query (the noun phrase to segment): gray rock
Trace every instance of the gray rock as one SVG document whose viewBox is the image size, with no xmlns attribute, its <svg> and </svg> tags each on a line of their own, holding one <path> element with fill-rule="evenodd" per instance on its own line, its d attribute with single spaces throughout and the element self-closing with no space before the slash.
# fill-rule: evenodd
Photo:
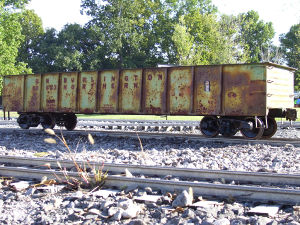
<svg viewBox="0 0 300 225">
<path fill-rule="evenodd" d="M 191 209 L 187 209 L 183 212 L 182 217 L 185 218 L 191 218 L 191 219 L 195 218 L 195 212 Z"/>
<path fill-rule="evenodd" d="M 173 207 L 185 207 L 191 205 L 192 205 L 192 200 L 193 200 L 191 196 L 190 196 L 186 190 L 184 190 L 181 194 L 177 196 L 177 198 L 173 201 L 172 206 Z"/>
<path fill-rule="evenodd" d="M 140 207 L 136 205 L 130 205 L 127 209 L 123 211 L 122 216 L 122 217 L 126 219 L 135 218 L 138 214 L 140 211 Z"/>
<path fill-rule="evenodd" d="M 127 225 L 146 225 L 146 223 L 142 220 L 138 219 L 140 220 L 133 220 Z"/>
<path fill-rule="evenodd" d="M 124 210 L 122 209 L 118 209 L 118 211 L 114 214 L 113 218 L 114 220 L 119 221 L 121 220 L 122 216 Z"/>
<path fill-rule="evenodd" d="M 110 207 L 108 210 L 108 216 L 110 217 L 116 214 L 119 210 L 119 208 L 117 207 Z"/>
<path fill-rule="evenodd" d="M 224 219 L 220 219 L 213 222 L 213 225 L 230 225 L 230 221 L 226 218 L 222 218 Z"/>
</svg>

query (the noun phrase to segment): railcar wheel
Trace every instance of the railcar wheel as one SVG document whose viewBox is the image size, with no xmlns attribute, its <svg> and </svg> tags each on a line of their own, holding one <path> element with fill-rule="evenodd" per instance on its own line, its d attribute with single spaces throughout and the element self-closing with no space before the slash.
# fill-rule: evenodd
<svg viewBox="0 0 300 225">
<path fill-rule="evenodd" d="M 65 120 L 64 125 L 67 130 L 74 130 L 75 126 L 76 128 L 77 122 L 77 118 L 75 114 L 69 114 L 65 116 Z"/>
<path fill-rule="evenodd" d="M 263 124 L 262 120 L 258 118 L 257 119 L 257 129 L 255 126 L 255 118 L 250 117 L 245 119 L 246 122 L 251 123 L 251 128 L 243 128 L 240 130 L 243 136 L 248 139 L 258 139 L 262 137 L 264 131 Z"/>
<path fill-rule="evenodd" d="M 218 118 L 213 116 L 206 116 L 201 120 L 200 125 L 200 130 L 204 136 L 209 137 L 216 137 L 219 133 L 219 125 Z"/>
<path fill-rule="evenodd" d="M 22 114 L 18 117 L 17 121 L 20 127 L 20 128 L 25 129 L 29 129 L 30 127 L 28 123 L 28 116 L 24 114 Z"/>
<path fill-rule="evenodd" d="M 276 133 L 277 129 L 277 123 L 275 119 L 271 117 L 267 117 L 268 128 L 265 128 L 262 136 L 264 138 L 270 138 Z M 263 118 L 262 120 L 264 121 Z"/>
<path fill-rule="evenodd" d="M 44 130 L 45 129 L 52 129 L 54 128 L 56 123 L 55 124 L 55 119 L 53 115 L 49 114 L 46 114 L 42 116 L 42 119 L 41 124 Z"/>
</svg>

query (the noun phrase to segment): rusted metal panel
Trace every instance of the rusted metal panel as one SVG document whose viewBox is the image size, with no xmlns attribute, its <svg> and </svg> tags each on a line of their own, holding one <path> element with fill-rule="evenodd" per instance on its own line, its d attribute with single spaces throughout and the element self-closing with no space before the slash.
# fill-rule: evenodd
<svg viewBox="0 0 300 225">
<path fill-rule="evenodd" d="M 100 104 L 99 102 L 100 108 L 100 112 L 103 113 L 116 113 L 118 108 L 118 96 L 119 76 L 119 70 L 105 70 L 107 71 L 102 71 L 100 75 Z"/>
<path fill-rule="evenodd" d="M 201 115 L 217 115 L 221 114 L 221 101 L 222 79 L 222 66 L 200 66 L 195 68 L 195 79 L 194 102 L 194 113 Z"/>
<path fill-rule="evenodd" d="M 36 112 L 40 111 L 40 103 L 41 83 L 41 76 L 40 74 L 36 74 L 34 75 L 29 75 L 25 76 L 25 111 L 28 112 Z"/>
<path fill-rule="evenodd" d="M 58 89 L 59 77 L 59 73 L 52 73 L 50 74 L 43 74 L 42 77 L 42 110 L 45 112 L 53 112 L 57 111 L 58 103 Z"/>
<path fill-rule="evenodd" d="M 94 113 L 96 110 L 96 104 L 97 88 L 98 72 L 96 71 L 92 71 L 88 72 L 83 72 L 80 74 L 79 95 L 79 112 L 82 113 Z"/>
<path fill-rule="evenodd" d="M 60 82 L 59 101 L 59 110 L 62 112 L 74 112 L 76 111 L 77 87 L 78 77 L 78 73 L 76 72 L 65 72 L 60 75 Z"/>
<path fill-rule="evenodd" d="M 169 109 L 169 113 L 172 114 L 190 114 L 192 106 L 192 102 L 193 76 L 193 67 L 175 67 L 173 68 L 169 68 L 168 78 L 169 92 L 168 98 L 169 104 L 168 103 Z"/>
<path fill-rule="evenodd" d="M 146 69 L 144 70 L 143 79 L 144 83 L 143 96 L 143 112 L 146 114 L 162 114 L 166 113 L 166 101 L 167 79 L 167 69 L 163 68 L 159 69 Z"/>
<path fill-rule="evenodd" d="M 273 67 L 268 66 L 267 69 L 267 108 L 293 108 L 294 106 L 294 75 L 293 71 L 285 69 L 286 68 L 279 68 L 272 66 Z"/>
<path fill-rule="evenodd" d="M 23 112 L 24 110 L 24 77 L 23 75 L 21 76 L 4 76 L 3 95 L 2 93 L 3 99 L 3 106 L 6 112 L 7 111 L 12 111 Z"/>
<path fill-rule="evenodd" d="M 141 97 L 142 75 L 142 69 L 134 69 L 132 70 L 122 70 L 121 74 L 120 75 L 120 84 L 119 105 L 119 112 L 124 113 L 131 113 L 136 114 L 140 113 L 141 105 Z"/>
<path fill-rule="evenodd" d="M 223 101 L 223 109 L 226 116 L 263 116 L 267 114 L 266 105 L 266 73 L 265 66 L 256 64 L 251 65 L 227 65 L 223 66 L 223 86 L 224 90 Z"/>
</svg>

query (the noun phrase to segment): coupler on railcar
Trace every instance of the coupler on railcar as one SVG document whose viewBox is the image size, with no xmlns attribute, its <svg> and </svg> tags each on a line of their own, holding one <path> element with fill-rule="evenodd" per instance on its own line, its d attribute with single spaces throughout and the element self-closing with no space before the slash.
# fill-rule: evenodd
<svg viewBox="0 0 300 225">
<path fill-rule="evenodd" d="M 28 129 L 31 127 L 37 127 L 40 123 L 44 130 L 48 128 L 53 129 L 56 125 L 60 126 L 64 126 L 67 130 L 73 130 L 76 126 L 77 122 L 77 118 L 75 114 L 73 113 L 20 113 L 20 115 L 17 120 L 17 121 L 19 125 L 22 129 Z"/>
</svg>

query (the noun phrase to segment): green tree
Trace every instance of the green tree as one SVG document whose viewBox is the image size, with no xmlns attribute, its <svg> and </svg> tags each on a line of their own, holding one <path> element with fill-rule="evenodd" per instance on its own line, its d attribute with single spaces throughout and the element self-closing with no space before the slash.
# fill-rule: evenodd
<svg viewBox="0 0 300 225">
<path fill-rule="evenodd" d="M 253 10 L 246 13 L 239 14 L 238 19 L 239 17 L 239 37 L 238 41 L 241 45 L 243 51 L 245 62 L 251 63 L 258 62 L 262 61 L 262 57 L 261 59 L 263 49 L 267 49 L 271 45 L 271 41 L 275 33 L 271 22 L 265 23 L 261 20 L 259 20 L 259 14 Z"/>
<path fill-rule="evenodd" d="M 2 75 L 25 73 L 29 73 L 32 71 L 25 66 L 27 65 L 23 62 L 18 62 L 17 59 L 18 54 L 18 50 L 21 44 L 24 39 L 24 37 L 21 32 L 22 28 L 19 22 L 19 14 L 14 12 L 14 9 L 19 8 L 25 6 L 23 5 L 29 1 L 21 0 L 20 1 L 14 0 L 4 0 L 6 1 L 1 0 L 0 3 L 0 75 L 4 76 Z M 0 76 L 0 93 L 2 90 L 2 77 Z"/>
<path fill-rule="evenodd" d="M 294 25 L 290 28 L 289 32 L 280 36 L 281 47 L 283 48 L 285 58 L 288 65 L 289 66 L 296 68 L 297 70 L 295 74 L 295 87 L 298 91 L 300 88 L 300 23 L 299 23 L 295 25 Z"/>
<path fill-rule="evenodd" d="M 42 22 L 41 18 L 32 10 L 25 10 L 20 13 L 19 18 L 19 24 L 20 22 L 22 28 L 21 32 L 24 37 L 25 37 L 19 49 L 18 57 L 17 59 L 18 61 L 27 63 L 30 68 L 35 67 L 35 65 L 32 65 L 32 60 L 33 52 L 37 43 L 37 41 L 44 33 Z"/>
</svg>

